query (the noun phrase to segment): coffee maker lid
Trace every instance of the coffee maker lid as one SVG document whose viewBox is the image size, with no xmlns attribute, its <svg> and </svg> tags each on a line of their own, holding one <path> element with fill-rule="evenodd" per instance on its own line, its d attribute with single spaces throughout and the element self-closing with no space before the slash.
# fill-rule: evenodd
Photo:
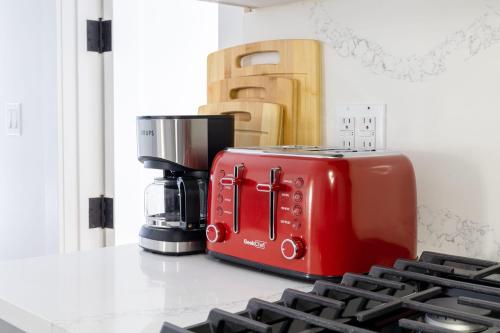
<svg viewBox="0 0 500 333">
<path fill-rule="evenodd" d="M 233 146 L 234 140 L 234 117 L 225 115 L 208 116 L 204 115 L 177 115 L 175 116 L 145 116 L 137 117 L 137 130 L 138 158 L 146 168 L 150 168 L 179 171 L 190 170 L 209 170 L 213 159 L 217 153 L 225 148 Z"/>
</svg>

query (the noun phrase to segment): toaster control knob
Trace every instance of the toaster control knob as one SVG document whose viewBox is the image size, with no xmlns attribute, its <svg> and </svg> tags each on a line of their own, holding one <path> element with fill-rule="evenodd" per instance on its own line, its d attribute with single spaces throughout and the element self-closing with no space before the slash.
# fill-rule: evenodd
<svg viewBox="0 0 500 333">
<path fill-rule="evenodd" d="M 281 244 L 281 252 L 284 258 L 288 260 L 299 259 L 303 256 L 305 252 L 305 248 L 303 243 L 301 239 L 296 237 L 294 237 L 290 239 L 285 239 Z"/>
<path fill-rule="evenodd" d="M 206 230 L 206 236 L 207 240 L 211 243 L 221 242 L 224 240 L 225 236 L 225 231 L 224 226 L 220 223 L 216 223 L 208 226 Z"/>
</svg>

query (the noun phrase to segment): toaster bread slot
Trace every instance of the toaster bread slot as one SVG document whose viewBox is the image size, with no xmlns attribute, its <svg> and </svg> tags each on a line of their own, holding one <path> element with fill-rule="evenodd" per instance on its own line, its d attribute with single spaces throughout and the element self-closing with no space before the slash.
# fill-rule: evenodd
<svg viewBox="0 0 500 333">
<path fill-rule="evenodd" d="M 275 167 L 270 170 L 270 174 L 269 176 L 270 180 L 269 184 L 257 184 L 256 189 L 257 191 L 262 192 L 269 193 L 269 239 L 274 241 L 276 238 L 276 218 L 277 194 L 279 190 L 279 178 L 281 171 L 281 167 Z"/>
<path fill-rule="evenodd" d="M 225 186 L 232 186 L 233 188 L 233 229 L 234 233 L 239 233 L 239 190 L 242 177 L 244 166 L 243 164 L 238 164 L 234 166 L 233 177 L 225 177 L 221 178 L 220 183 Z"/>
</svg>

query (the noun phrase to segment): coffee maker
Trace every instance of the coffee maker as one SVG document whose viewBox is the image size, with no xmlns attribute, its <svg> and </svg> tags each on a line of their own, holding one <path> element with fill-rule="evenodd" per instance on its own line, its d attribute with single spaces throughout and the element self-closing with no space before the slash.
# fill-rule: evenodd
<svg viewBox="0 0 500 333">
<path fill-rule="evenodd" d="M 145 216 L 146 220 L 140 231 L 139 245 L 146 250 L 156 253 L 178 255 L 202 252 L 205 250 L 205 229 L 207 221 L 207 201 L 209 173 L 213 158 L 220 151 L 227 147 L 233 146 L 234 138 L 234 116 L 216 115 L 212 116 L 142 116 L 137 118 L 138 159 L 147 168 L 160 169 L 164 174 L 146 187 L 144 195 Z"/>
</svg>

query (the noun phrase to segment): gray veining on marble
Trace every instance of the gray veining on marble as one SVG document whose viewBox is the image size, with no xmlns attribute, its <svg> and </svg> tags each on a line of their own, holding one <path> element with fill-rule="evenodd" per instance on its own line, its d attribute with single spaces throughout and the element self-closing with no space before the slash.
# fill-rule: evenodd
<svg viewBox="0 0 500 333">
<path fill-rule="evenodd" d="M 477 222 L 464 217 L 448 209 L 432 209 L 425 205 L 418 206 L 418 239 L 419 253 L 423 250 L 427 250 L 450 253 L 472 257 L 483 258 L 488 258 L 496 260 L 500 257 L 500 244 L 488 241 L 488 237 L 494 234 L 495 229 L 490 225 Z M 493 246 L 481 246 L 487 243 Z"/>
<path fill-rule="evenodd" d="M 348 27 L 343 26 L 334 20 L 329 13 L 325 5 L 326 0 L 317 0 L 312 4 L 310 19 L 315 26 L 317 38 L 321 40 L 334 49 L 339 56 L 353 58 L 357 60 L 374 74 L 381 75 L 394 79 L 412 82 L 420 82 L 443 73 L 447 71 L 450 56 L 454 54 L 460 54 L 465 61 L 494 45 L 500 42 L 500 4 L 496 2 L 485 2 L 484 13 L 475 18 L 461 29 L 447 35 L 431 49 L 423 54 L 413 54 L 403 57 L 394 56 L 385 50 L 383 46 L 358 34 Z"/>
</svg>

